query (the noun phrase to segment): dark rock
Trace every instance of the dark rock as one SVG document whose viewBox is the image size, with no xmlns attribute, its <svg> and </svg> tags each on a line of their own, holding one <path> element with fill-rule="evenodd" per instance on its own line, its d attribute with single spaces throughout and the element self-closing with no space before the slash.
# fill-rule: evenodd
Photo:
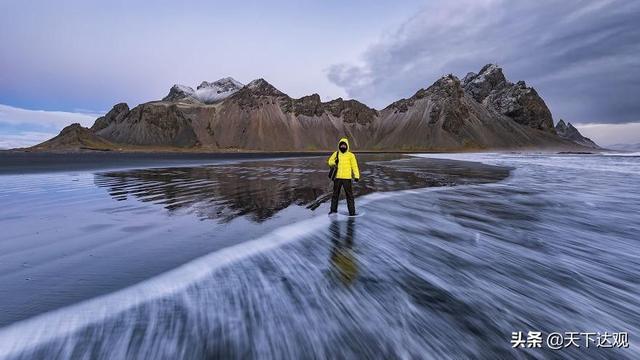
<svg viewBox="0 0 640 360">
<path fill-rule="evenodd" d="M 229 97 L 243 108 L 251 109 L 255 109 L 266 102 L 287 104 L 286 103 L 292 100 L 290 97 L 279 90 L 265 80 L 261 78 L 252 81 L 248 84 Z"/>
<path fill-rule="evenodd" d="M 191 122 L 181 108 L 174 104 L 169 104 L 158 102 L 138 105 L 130 111 L 121 121 L 111 122 L 105 127 L 94 132 L 99 136 L 116 143 L 136 145 L 191 147 L 198 145 L 198 140 L 194 132 Z"/>
<path fill-rule="evenodd" d="M 489 64 L 484 66 L 478 74 L 470 73 L 466 76 L 463 82 L 464 90 L 472 96 L 475 100 L 522 125 L 555 134 L 552 115 L 544 101 L 532 87 L 528 87 L 524 81 L 519 81 L 514 84 L 508 81 L 504 75 L 501 68 L 494 64 Z"/>
<path fill-rule="evenodd" d="M 114 105 L 112 109 L 104 116 L 100 117 L 96 120 L 91 128 L 93 132 L 99 131 L 107 127 L 111 123 L 115 122 L 116 123 L 121 122 L 125 119 L 128 114 L 130 110 L 126 103 L 119 103 Z"/>
<path fill-rule="evenodd" d="M 194 97 L 195 91 L 190 87 L 178 84 L 174 84 L 170 89 L 169 94 L 162 99 L 162 101 L 172 102 L 185 100 L 192 101 L 197 101 Z"/>
<path fill-rule="evenodd" d="M 570 123 L 565 123 L 563 119 L 559 119 L 561 120 L 556 124 L 555 129 L 559 137 L 571 141 L 575 143 L 586 147 L 595 148 L 600 148 L 597 144 L 590 139 L 585 137 Z"/>
<path fill-rule="evenodd" d="M 296 116 L 300 115 L 311 116 L 321 116 L 324 110 L 322 103 L 318 94 L 313 94 L 297 99 L 292 99 L 288 101 L 283 102 L 281 106 L 284 113 L 293 112 Z"/>
<path fill-rule="evenodd" d="M 323 104 L 324 108 L 335 117 L 341 117 L 345 123 L 355 123 L 364 125 L 371 123 L 378 114 L 377 111 L 356 100 L 343 100 L 342 98 L 338 98 Z"/>
<path fill-rule="evenodd" d="M 508 85 L 506 78 L 503 73 L 501 68 L 494 64 L 486 64 L 478 74 L 471 72 L 466 75 L 463 81 L 464 90 L 468 92 L 475 100 L 481 103 L 493 91 L 503 88 Z"/>
</svg>

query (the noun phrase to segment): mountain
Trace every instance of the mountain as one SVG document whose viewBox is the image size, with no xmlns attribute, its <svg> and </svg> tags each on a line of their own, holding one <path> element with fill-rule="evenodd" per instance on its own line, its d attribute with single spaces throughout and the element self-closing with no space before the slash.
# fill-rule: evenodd
<svg viewBox="0 0 640 360">
<path fill-rule="evenodd" d="M 580 146 L 556 134 L 551 113 L 538 93 L 522 81 L 515 83 L 508 81 L 499 66 L 488 64 L 477 73 L 469 73 L 462 81 L 453 75 L 444 76 L 427 88 L 419 89 L 411 98 L 399 100 L 379 111 L 355 100 L 338 99 L 322 102 L 318 93 L 294 99 L 261 78 L 244 85 L 229 77 L 212 82 L 203 81 L 196 89 L 182 85 L 174 85 L 162 100 L 143 103 L 131 109 L 124 103 L 117 104 L 105 115 L 97 119 L 90 130 L 95 136 L 123 147 L 172 147 L 202 151 L 251 150 L 262 151 L 323 150 L 335 148 L 337 139 L 343 136 L 349 137 L 354 148 L 360 150 L 456 150 L 534 148 L 575 148 Z"/>
<path fill-rule="evenodd" d="M 369 148 L 385 149 L 392 148 L 408 150 L 417 150 L 427 148 L 432 150 L 480 149 L 499 148 L 563 146 L 562 142 L 554 134 L 521 125 L 513 119 L 499 113 L 491 107 L 486 107 L 463 88 L 461 81 L 453 75 L 446 75 L 426 89 L 421 89 L 408 99 L 403 99 L 393 103 L 381 111 L 379 116 L 374 123 L 374 136 L 367 146 Z"/>
<path fill-rule="evenodd" d="M 74 123 L 64 128 L 59 135 L 32 148 L 35 150 L 63 150 L 67 151 L 82 150 L 111 150 L 117 148 L 117 146 L 110 142 L 94 134 L 94 132 L 87 128 L 83 127 L 79 123 Z"/>
<path fill-rule="evenodd" d="M 558 136 L 562 138 L 570 141 L 582 146 L 590 148 L 600 148 L 597 144 L 590 139 L 583 136 L 570 122 L 566 124 L 563 119 L 560 119 L 558 123 L 556 124 L 555 129 Z"/>
<path fill-rule="evenodd" d="M 130 110 L 126 104 L 117 104 L 105 116 L 98 119 L 92 128 L 95 134 L 116 143 L 132 145 L 152 146 L 196 147 L 205 150 L 224 150 L 235 149 L 276 151 L 287 150 L 310 150 L 334 148 L 336 140 L 344 134 L 353 138 L 366 138 L 363 129 L 376 115 L 376 111 L 357 101 L 338 99 L 323 103 L 317 94 L 295 99 L 288 96 L 263 79 L 256 79 L 217 102 L 206 104 L 196 100 L 192 95 L 181 96 L 174 86 L 167 97 L 162 100 L 142 104 Z M 358 140 L 354 140 L 354 145 L 359 145 Z"/>
<path fill-rule="evenodd" d="M 475 100 L 522 125 L 552 133 L 555 133 L 552 116 L 550 111 L 543 100 L 532 87 L 528 87 L 524 81 L 519 81 L 515 84 L 508 81 L 504 75 L 501 68 L 494 64 L 487 64 L 476 74 L 472 72 L 467 74 L 463 81 L 463 87 Z"/>
<path fill-rule="evenodd" d="M 123 103 L 117 104 L 103 117 L 97 119 L 91 129 L 95 134 L 111 142 L 128 145 L 166 146 L 173 147 L 193 147 L 199 145 L 198 139 L 194 131 L 194 124 L 190 116 L 200 114 L 205 117 L 208 111 L 215 109 L 209 105 L 184 103 L 180 101 L 175 103 L 171 102 L 157 101 L 139 105 L 132 109 Z"/>
</svg>

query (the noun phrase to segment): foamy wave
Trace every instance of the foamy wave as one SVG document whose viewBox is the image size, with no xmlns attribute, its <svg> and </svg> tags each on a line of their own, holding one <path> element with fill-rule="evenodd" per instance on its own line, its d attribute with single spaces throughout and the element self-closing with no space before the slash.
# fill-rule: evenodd
<svg viewBox="0 0 640 360">
<path fill-rule="evenodd" d="M 640 156 L 640 152 L 604 152 L 603 155 L 610 156 L 615 156 L 634 157 L 638 157 Z"/>
</svg>

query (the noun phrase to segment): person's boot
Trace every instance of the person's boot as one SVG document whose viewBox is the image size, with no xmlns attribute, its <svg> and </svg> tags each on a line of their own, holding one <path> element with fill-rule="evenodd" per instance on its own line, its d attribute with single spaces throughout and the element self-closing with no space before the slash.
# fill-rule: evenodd
<svg viewBox="0 0 640 360">
<path fill-rule="evenodd" d="M 355 201 L 353 198 L 349 198 L 347 199 L 347 203 L 349 214 L 349 216 L 354 216 L 357 214 L 355 208 Z"/>
</svg>

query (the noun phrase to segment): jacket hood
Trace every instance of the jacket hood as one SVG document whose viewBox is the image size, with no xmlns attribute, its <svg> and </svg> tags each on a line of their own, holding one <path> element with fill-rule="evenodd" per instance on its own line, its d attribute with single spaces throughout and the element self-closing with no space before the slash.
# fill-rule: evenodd
<svg viewBox="0 0 640 360">
<path fill-rule="evenodd" d="M 346 137 L 342 137 L 339 141 L 338 146 L 339 148 L 340 143 L 344 142 L 345 144 L 346 142 L 347 147 L 347 151 L 350 151 L 350 147 L 348 139 Z"/>
</svg>

